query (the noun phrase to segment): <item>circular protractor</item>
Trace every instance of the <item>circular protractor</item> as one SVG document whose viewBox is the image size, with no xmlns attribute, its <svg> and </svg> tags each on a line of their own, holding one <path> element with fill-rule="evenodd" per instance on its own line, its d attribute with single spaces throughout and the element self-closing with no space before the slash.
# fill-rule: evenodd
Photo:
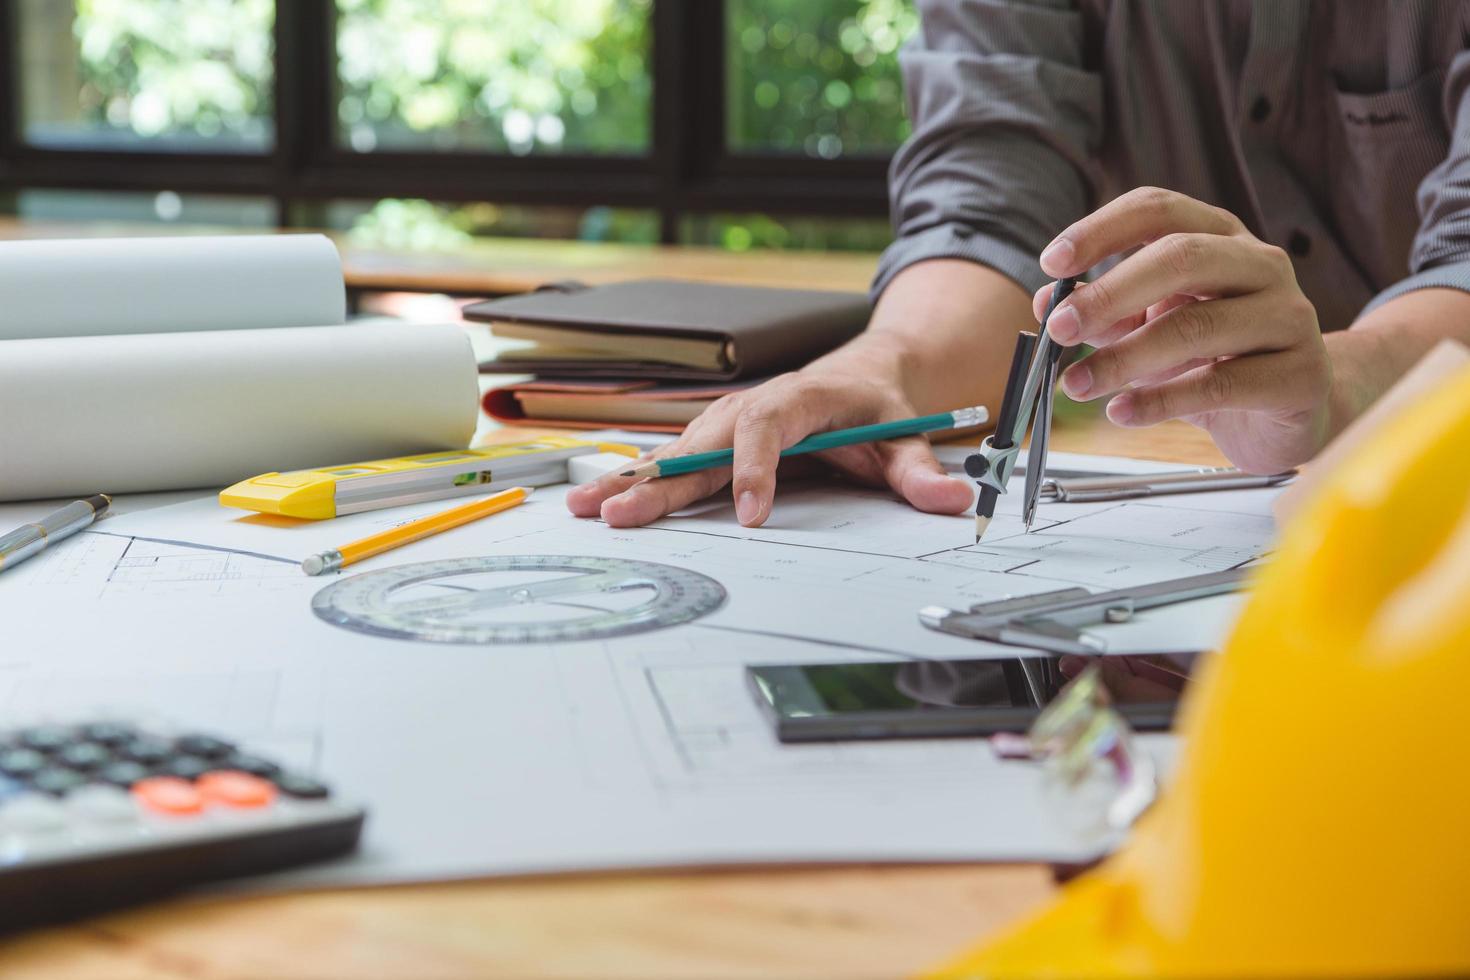
<svg viewBox="0 0 1470 980">
<path fill-rule="evenodd" d="M 638 633 L 690 622 L 720 607 L 727 597 L 723 586 L 709 577 L 677 567 L 650 562 L 604 557 L 531 555 L 466 558 L 425 562 L 354 575 L 327 586 L 315 595 L 311 606 L 318 617 L 336 625 L 374 635 L 443 643 L 504 644 L 591 640 Z"/>
</svg>

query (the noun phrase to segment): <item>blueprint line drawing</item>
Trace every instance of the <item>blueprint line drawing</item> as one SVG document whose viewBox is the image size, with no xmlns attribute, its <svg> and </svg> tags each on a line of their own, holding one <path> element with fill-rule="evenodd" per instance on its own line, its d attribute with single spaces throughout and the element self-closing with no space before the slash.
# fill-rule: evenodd
<svg viewBox="0 0 1470 980">
<path fill-rule="evenodd" d="M 924 629 L 916 613 L 926 605 L 956 607 L 1076 585 L 1101 590 L 1252 563 L 1272 547 L 1271 491 L 1085 504 L 1042 504 L 1035 533 L 1021 534 L 1018 494 L 1004 495 L 986 541 L 975 545 L 971 518 L 918 514 L 887 493 L 831 482 L 782 485 L 766 527 L 739 527 L 726 495 L 636 531 L 570 517 L 558 488 L 542 488 L 522 507 L 363 563 L 364 572 L 424 562 L 519 556 L 584 557 L 670 565 L 721 583 L 727 602 L 699 619 L 640 634 L 515 644 L 438 644 L 344 630 L 313 615 L 312 598 L 333 580 L 311 579 L 294 566 L 301 557 L 425 512 L 402 508 L 283 529 L 239 518 L 208 496 L 118 515 L 0 576 L 0 611 L 16 628 L 0 658 L 0 712 L 65 711 L 101 702 L 293 742 L 309 766 L 370 811 L 364 851 L 352 860 L 261 883 L 342 884 L 565 870 L 775 861 L 1087 859 L 1099 852 L 1057 828 L 1036 769 L 997 760 L 978 739 L 789 746 L 779 743 L 746 686 L 747 664 L 1015 655 L 1015 650 Z M 1221 640 L 1237 606 L 1211 600 L 1155 610 L 1107 630 L 1114 649 L 1208 649 Z M 629 599 L 558 594 L 566 617 Z M 1147 752 L 1170 752 L 1167 736 L 1146 736 Z M 446 596 L 465 595 L 450 581 L 433 586 Z"/>
</svg>

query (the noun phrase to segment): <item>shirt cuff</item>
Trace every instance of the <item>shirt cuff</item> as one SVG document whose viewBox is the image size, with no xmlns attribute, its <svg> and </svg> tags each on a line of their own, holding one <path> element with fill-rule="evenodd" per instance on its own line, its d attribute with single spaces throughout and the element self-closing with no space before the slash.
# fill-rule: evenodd
<svg viewBox="0 0 1470 980">
<path fill-rule="evenodd" d="M 870 292 L 870 299 L 875 303 L 894 277 L 906 267 L 928 259 L 950 258 L 968 260 L 987 266 L 1013 280 L 1031 296 L 1050 280 L 1039 267 L 1037 253 L 995 235 L 965 225 L 952 223 L 932 227 L 897 239 L 883 253 Z M 1470 283 L 1470 274 L 1466 274 L 1466 281 Z"/>
<path fill-rule="evenodd" d="M 1392 299 L 1410 292 L 1427 288 L 1451 288 L 1470 293 L 1470 260 L 1463 260 L 1425 269 L 1393 284 L 1374 297 L 1359 314 L 1360 318 Z"/>
</svg>

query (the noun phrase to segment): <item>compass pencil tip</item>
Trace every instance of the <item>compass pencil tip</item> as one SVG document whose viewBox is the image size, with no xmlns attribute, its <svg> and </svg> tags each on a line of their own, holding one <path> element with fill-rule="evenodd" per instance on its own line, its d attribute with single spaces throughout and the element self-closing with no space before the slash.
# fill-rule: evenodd
<svg viewBox="0 0 1470 980">
<path fill-rule="evenodd" d="M 975 521 L 975 542 L 979 543 L 983 537 L 991 521 L 991 518 L 977 514 Z"/>
</svg>

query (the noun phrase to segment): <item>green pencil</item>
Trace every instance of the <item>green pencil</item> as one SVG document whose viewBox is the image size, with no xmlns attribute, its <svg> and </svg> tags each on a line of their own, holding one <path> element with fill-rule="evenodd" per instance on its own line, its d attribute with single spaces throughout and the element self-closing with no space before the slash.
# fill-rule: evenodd
<svg viewBox="0 0 1470 980">
<path fill-rule="evenodd" d="M 988 422 L 988 411 L 983 405 L 905 420 L 863 426 L 809 436 L 781 452 L 782 457 L 821 451 L 849 445 L 921 434 L 939 430 L 977 426 Z M 620 475 L 627 477 L 667 477 L 691 473 L 732 464 L 734 455 L 732 448 L 643 462 Z"/>
</svg>

